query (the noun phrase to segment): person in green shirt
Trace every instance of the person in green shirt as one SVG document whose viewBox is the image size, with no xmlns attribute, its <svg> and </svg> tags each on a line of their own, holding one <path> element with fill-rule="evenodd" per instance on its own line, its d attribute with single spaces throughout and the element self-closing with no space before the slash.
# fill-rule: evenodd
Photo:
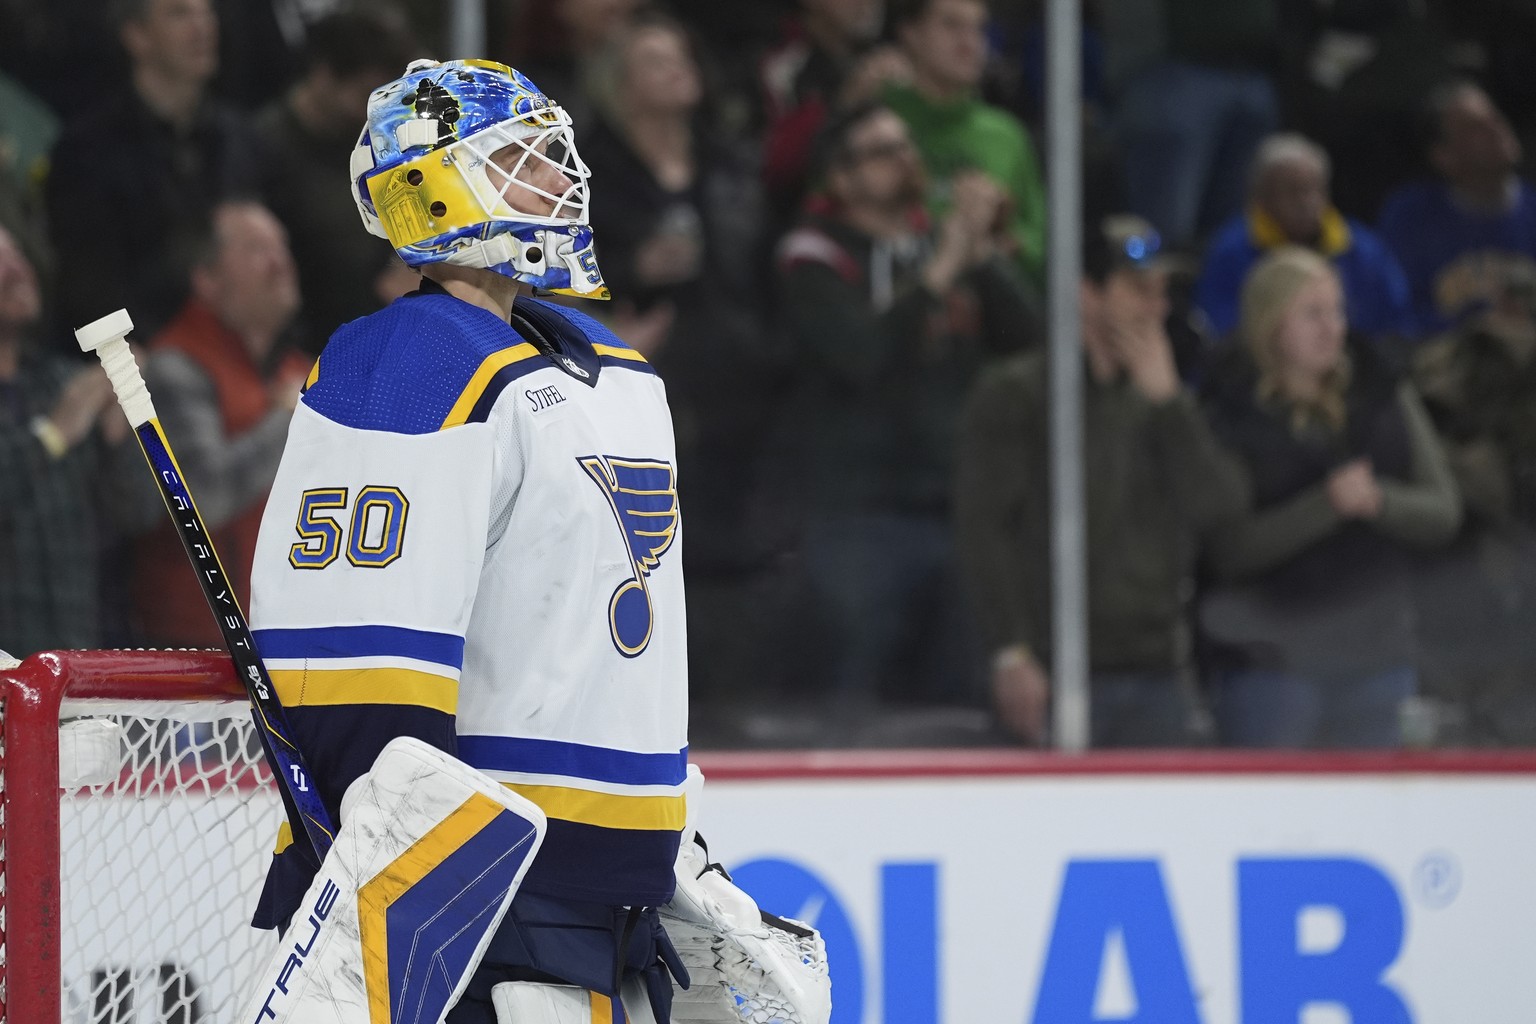
<svg viewBox="0 0 1536 1024">
<path fill-rule="evenodd" d="M 890 5 L 890 18 L 897 43 L 910 62 L 911 80 L 888 83 L 883 100 L 904 119 L 923 159 L 929 177 L 928 208 L 937 217 L 948 210 L 954 176 L 968 170 L 981 170 L 1003 187 L 1009 200 L 1000 215 L 1007 218 L 1019 267 L 1031 281 L 1042 281 L 1045 263 L 1045 190 L 1035 150 L 1025 126 L 1012 114 L 979 98 L 979 86 L 987 61 L 987 8 L 983 0 L 898 0 Z"/>
</svg>

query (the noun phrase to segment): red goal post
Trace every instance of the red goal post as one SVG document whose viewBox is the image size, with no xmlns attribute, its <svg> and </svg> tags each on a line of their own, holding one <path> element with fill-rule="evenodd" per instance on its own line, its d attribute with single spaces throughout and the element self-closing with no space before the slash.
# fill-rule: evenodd
<svg viewBox="0 0 1536 1024">
<path fill-rule="evenodd" d="M 188 651 L 76 651 L 39 654 L 0 672 L 0 968 L 0 1024 L 155 1022 L 232 1020 L 248 971 L 266 961 L 266 936 L 247 925 L 283 811 L 250 723 L 247 697 L 226 654 Z"/>
</svg>

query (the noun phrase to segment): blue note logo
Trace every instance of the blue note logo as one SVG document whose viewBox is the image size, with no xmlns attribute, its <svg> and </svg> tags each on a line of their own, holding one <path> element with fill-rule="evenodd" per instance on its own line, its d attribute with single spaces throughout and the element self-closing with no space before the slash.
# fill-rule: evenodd
<svg viewBox="0 0 1536 1024">
<path fill-rule="evenodd" d="M 606 498 L 625 541 L 634 574 L 618 586 L 609 602 L 610 635 L 619 653 L 630 659 L 645 652 L 654 630 L 655 617 L 647 580 L 675 539 L 679 518 L 674 468 L 665 461 L 587 455 L 577 460 Z"/>
</svg>

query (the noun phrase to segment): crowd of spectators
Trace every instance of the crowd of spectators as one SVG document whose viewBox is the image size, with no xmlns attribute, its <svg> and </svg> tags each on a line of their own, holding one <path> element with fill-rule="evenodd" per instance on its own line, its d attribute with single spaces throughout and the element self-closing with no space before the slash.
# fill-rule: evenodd
<svg viewBox="0 0 1536 1024">
<path fill-rule="evenodd" d="M 70 329 L 124 306 L 160 411 L 237 585 L 304 374 L 334 328 L 415 288 L 415 275 L 359 227 L 344 176 L 369 92 L 418 56 L 485 56 L 515 64 L 572 114 L 592 180 L 592 224 L 614 301 L 595 311 L 660 369 L 674 410 L 689 541 L 691 679 L 701 743 L 1049 742 L 1052 631 L 1044 284 L 1048 187 L 1042 176 L 1043 4 L 1036 0 L 486 1 L 488 54 L 446 54 L 444 8 L 426 0 L 143 0 L 45 6 L 0 0 L 0 452 L 13 469 L 0 509 L 0 646 L 18 655 L 52 647 L 209 644 L 216 640 L 101 374 L 79 358 Z M 1511 0 L 1085 0 L 1083 103 L 1086 207 L 1081 293 L 1092 730 L 1095 745 L 1536 743 L 1536 372 L 1536 191 L 1523 175 L 1536 124 L 1536 2 Z"/>
</svg>

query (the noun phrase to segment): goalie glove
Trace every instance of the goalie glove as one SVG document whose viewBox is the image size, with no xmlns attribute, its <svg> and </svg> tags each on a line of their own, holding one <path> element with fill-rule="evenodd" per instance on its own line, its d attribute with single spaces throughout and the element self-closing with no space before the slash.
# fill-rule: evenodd
<svg viewBox="0 0 1536 1024">
<path fill-rule="evenodd" d="M 749 895 L 735 885 L 721 866 L 708 861 L 707 848 L 689 826 L 676 863 L 676 891 L 672 901 L 659 909 L 660 917 L 692 981 L 686 989 L 675 992 L 671 1015 L 674 1024 L 828 1024 L 831 1010 L 830 984 L 824 944 L 818 931 L 806 924 L 762 912 Z"/>
</svg>

